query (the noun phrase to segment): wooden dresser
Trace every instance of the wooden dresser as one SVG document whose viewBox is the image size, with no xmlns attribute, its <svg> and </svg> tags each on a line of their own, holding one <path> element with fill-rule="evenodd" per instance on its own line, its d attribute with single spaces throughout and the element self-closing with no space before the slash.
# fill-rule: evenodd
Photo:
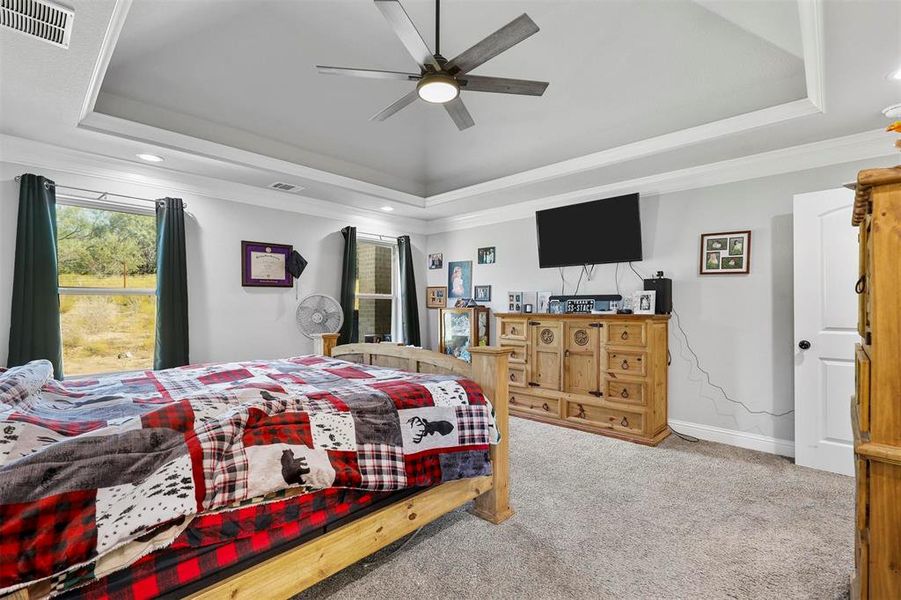
<svg viewBox="0 0 901 600">
<path fill-rule="evenodd" d="M 611 436 L 655 446 L 669 434 L 667 421 L 668 315 L 603 315 L 498 313 L 497 318 L 498 345 L 514 349 L 509 361 L 509 403 L 511 414 Z"/>
<path fill-rule="evenodd" d="M 856 353 L 856 391 L 852 409 L 856 473 L 856 502 L 855 575 L 852 582 L 852 597 L 879 600 L 895 600 L 901 598 L 901 166 L 895 168 L 867 170 L 859 173 L 852 223 L 860 229 L 860 279 L 857 285 L 859 296 L 859 332 L 862 338 Z"/>
</svg>

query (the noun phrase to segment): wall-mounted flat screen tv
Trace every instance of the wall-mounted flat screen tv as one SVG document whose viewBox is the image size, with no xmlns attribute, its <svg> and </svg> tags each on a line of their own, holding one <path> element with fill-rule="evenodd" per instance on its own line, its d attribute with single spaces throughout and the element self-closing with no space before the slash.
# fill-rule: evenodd
<svg viewBox="0 0 901 600">
<path fill-rule="evenodd" d="M 539 264 L 541 268 L 637 261 L 642 260 L 642 246 L 639 195 L 635 193 L 611 198 L 570 205 L 536 212 Z"/>
</svg>

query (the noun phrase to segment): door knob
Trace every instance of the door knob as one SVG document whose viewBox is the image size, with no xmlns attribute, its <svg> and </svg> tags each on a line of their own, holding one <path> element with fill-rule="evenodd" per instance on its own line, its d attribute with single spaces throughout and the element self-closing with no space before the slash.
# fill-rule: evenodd
<svg viewBox="0 0 901 600">
<path fill-rule="evenodd" d="M 811 347 L 811 343 L 807 340 L 802 340 L 798 343 L 798 347 L 802 350 L 806 350 L 810 348 Z"/>
</svg>

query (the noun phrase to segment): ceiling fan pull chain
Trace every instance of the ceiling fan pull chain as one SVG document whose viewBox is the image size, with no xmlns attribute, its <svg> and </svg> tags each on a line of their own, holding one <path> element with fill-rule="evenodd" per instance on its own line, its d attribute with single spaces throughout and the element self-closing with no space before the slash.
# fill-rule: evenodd
<svg viewBox="0 0 901 600">
<path fill-rule="evenodd" d="M 440 55 L 440 0 L 436 0 L 435 33 L 435 52 L 436 56 Z"/>
</svg>

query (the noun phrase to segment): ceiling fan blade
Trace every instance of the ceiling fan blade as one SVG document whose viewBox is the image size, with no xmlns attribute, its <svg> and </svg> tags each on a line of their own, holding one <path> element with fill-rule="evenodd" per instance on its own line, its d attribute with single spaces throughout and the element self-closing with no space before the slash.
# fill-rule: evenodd
<svg viewBox="0 0 901 600">
<path fill-rule="evenodd" d="M 539 26 L 525 13 L 485 38 L 447 63 L 446 70 L 452 74 L 467 73 L 501 53 L 505 51 L 539 31 Z"/>
<path fill-rule="evenodd" d="M 370 118 L 371 121 L 384 121 L 419 98 L 416 88 L 409 93 L 392 104 L 380 112 Z"/>
<path fill-rule="evenodd" d="M 485 76 L 463 75 L 458 78 L 462 90 L 467 91 L 488 92 L 497 93 L 539 96 L 543 94 L 550 83 L 538 81 Z"/>
<path fill-rule="evenodd" d="M 398 0 L 375 0 L 376 5 L 409 53 L 419 65 L 429 66 L 440 71 L 440 66 Z"/>
<path fill-rule="evenodd" d="M 359 69 L 318 65 L 317 69 L 320 74 L 335 75 L 379 79 L 387 79 L 407 81 L 415 81 L 421 79 L 421 74 L 390 71 L 365 69 Z"/>
<path fill-rule="evenodd" d="M 460 131 L 467 129 L 475 124 L 471 115 L 460 97 L 458 95 L 454 100 L 444 103 L 444 107 Z"/>
</svg>

